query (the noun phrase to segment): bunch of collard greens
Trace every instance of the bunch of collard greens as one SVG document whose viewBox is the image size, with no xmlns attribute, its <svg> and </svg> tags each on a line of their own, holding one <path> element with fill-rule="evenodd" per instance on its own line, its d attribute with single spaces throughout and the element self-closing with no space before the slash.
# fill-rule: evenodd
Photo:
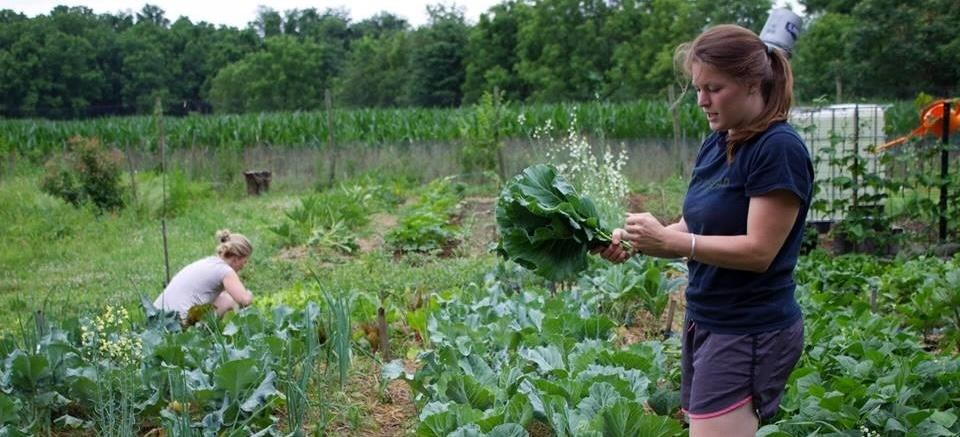
<svg viewBox="0 0 960 437">
<path fill-rule="evenodd" d="M 587 250 L 611 243 L 611 230 L 600 218 L 594 203 L 590 198 L 579 195 L 576 189 L 551 165 L 537 164 L 527 168 L 508 182 L 501 192 L 497 203 L 496 218 L 501 239 L 496 250 L 502 256 L 511 260 L 545 278 L 555 281 L 569 280 L 587 267 Z"/>
</svg>

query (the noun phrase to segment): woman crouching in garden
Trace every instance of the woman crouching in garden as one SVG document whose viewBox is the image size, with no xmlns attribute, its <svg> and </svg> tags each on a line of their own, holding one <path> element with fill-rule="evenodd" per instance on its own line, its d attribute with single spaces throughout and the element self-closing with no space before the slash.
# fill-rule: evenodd
<svg viewBox="0 0 960 437">
<path fill-rule="evenodd" d="M 248 262 L 253 250 L 251 243 L 246 237 L 240 234 L 231 234 L 229 230 L 221 230 L 216 233 L 218 244 L 215 256 L 206 257 L 189 264 L 178 272 L 154 302 L 155 308 L 178 312 L 182 321 L 187 322 L 190 308 L 200 305 L 211 304 L 218 315 L 250 305 L 253 299 L 252 293 L 244 287 L 238 275 Z"/>
</svg>

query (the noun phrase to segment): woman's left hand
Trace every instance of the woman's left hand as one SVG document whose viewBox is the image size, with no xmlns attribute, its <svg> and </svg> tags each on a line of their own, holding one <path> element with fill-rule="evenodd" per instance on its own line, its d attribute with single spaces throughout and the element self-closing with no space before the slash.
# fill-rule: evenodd
<svg viewBox="0 0 960 437">
<path fill-rule="evenodd" d="M 649 213 L 632 213 L 627 215 L 626 222 L 624 228 L 626 232 L 624 239 L 630 242 L 634 249 L 641 253 L 656 256 L 671 256 L 667 248 L 666 237 L 667 230 L 659 221 L 656 217 Z"/>
</svg>

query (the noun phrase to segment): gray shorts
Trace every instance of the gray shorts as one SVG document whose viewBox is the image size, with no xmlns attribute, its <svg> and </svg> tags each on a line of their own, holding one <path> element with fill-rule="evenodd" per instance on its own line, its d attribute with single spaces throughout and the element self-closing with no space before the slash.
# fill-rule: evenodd
<svg viewBox="0 0 960 437">
<path fill-rule="evenodd" d="M 705 419 L 720 416 L 751 402 L 761 422 L 771 419 L 777 412 L 788 378 L 803 350 L 803 323 L 802 318 L 788 328 L 755 334 L 741 335 L 717 334 L 698 327 L 694 321 L 686 320 L 683 334 L 681 367 L 681 407 L 690 419 Z"/>
</svg>

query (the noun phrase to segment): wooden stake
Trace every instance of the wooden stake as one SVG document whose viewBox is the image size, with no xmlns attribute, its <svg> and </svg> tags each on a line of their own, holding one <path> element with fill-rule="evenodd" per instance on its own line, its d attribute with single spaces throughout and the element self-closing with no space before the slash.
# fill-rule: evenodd
<svg viewBox="0 0 960 437">
<path fill-rule="evenodd" d="M 125 156 L 128 164 L 130 174 L 131 192 L 133 202 L 136 204 L 138 200 L 137 191 L 136 181 L 135 176 L 135 171 L 132 160 L 130 156 L 130 151 L 128 146 L 124 151 Z"/>
<path fill-rule="evenodd" d="M 328 148 L 331 154 L 331 163 L 330 170 L 329 185 L 332 186 L 335 180 L 336 172 L 336 165 L 338 157 L 337 149 L 334 139 L 333 127 L 332 96 L 330 89 L 329 88 L 325 90 L 325 104 L 327 120 Z"/>
<path fill-rule="evenodd" d="M 672 334 L 672 325 L 676 308 L 676 301 L 671 297 L 669 300 L 669 306 L 664 333 L 665 338 L 669 338 Z"/>
<path fill-rule="evenodd" d="M 166 204 L 166 178 L 165 155 L 165 147 L 162 104 L 159 96 L 156 100 L 155 111 L 155 115 L 157 119 L 158 139 L 158 143 L 161 156 L 162 190 L 162 203 L 161 226 L 165 271 L 165 278 L 163 284 L 163 289 L 170 281 L 170 271 L 166 223 L 165 221 L 167 209 Z"/>
<path fill-rule="evenodd" d="M 385 316 L 385 310 L 383 304 L 385 297 L 384 293 L 381 290 L 380 297 L 380 302 L 381 304 L 377 311 L 377 323 L 379 342 L 379 349 L 383 362 L 388 362 L 392 360 L 390 349 L 388 334 L 388 328 Z"/>
<path fill-rule="evenodd" d="M 494 125 L 494 140 L 497 145 L 498 173 L 501 183 L 506 182 L 506 177 L 505 164 L 503 154 L 503 146 L 500 142 L 500 116 L 501 96 L 501 92 L 498 86 L 494 86 L 493 95 L 493 102 L 495 110 Z"/>
</svg>

